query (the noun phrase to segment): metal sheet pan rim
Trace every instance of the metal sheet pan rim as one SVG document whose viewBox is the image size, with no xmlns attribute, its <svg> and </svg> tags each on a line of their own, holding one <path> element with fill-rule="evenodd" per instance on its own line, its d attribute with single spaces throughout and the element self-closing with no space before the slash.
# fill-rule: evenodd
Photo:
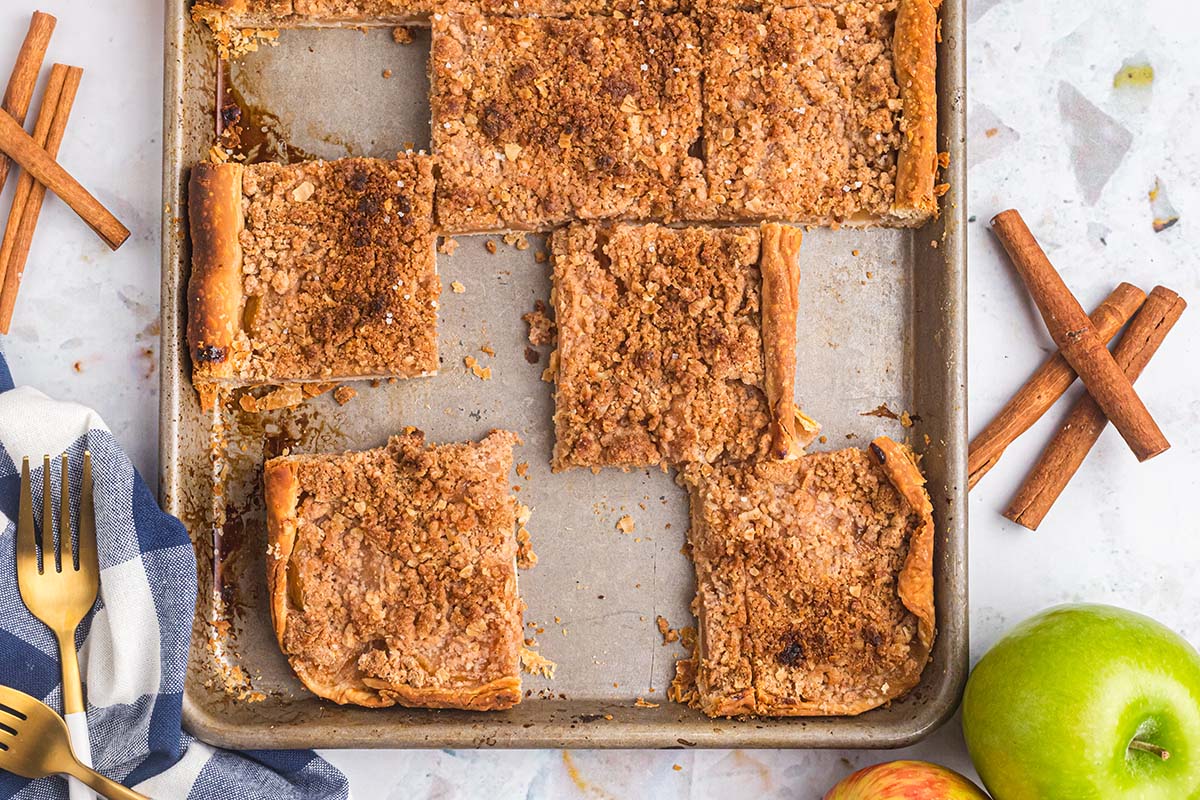
<svg viewBox="0 0 1200 800">
<path fill-rule="evenodd" d="M 944 42 L 939 59 L 940 143 L 952 156 L 947 178 L 952 188 L 943 201 L 946 235 L 939 260 L 945 265 L 935 311 L 940 315 L 945 374 L 941 377 L 951 418 L 946 421 L 948 490 L 940 509 L 945 521 L 938 542 L 947 552 L 938 582 L 956 589 L 949 597 L 945 591 L 938 597 L 939 634 L 944 652 L 941 662 L 927 667 L 943 671 L 933 679 L 935 689 L 914 712 L 903 718 L 815 718 L 804 720 L 683 720 L 686 709 L 639 717 L 627 714 L 604 726 L 584 725 L 571 702 L 544 701 L 546 718 L 529 728 L 499 718 L 456 712 L 430 712 L 421 726 L 391 724 L 389 714 L 381 711 L 369 724 L 341 725 L 335 710 L 318 730 L 305 726 L 231 724 L 197 702 L 188 683 L 183 696 L 184 727 L 204 741 L 220 746 L 248 748 L 339 747 L 387 748 L 392 747 L 760 747 L 893 748 L 912 744 L 935 730 L 953 714 L 968 673 L 966 449 L 966 303 L 965 22 L 962 0 L 943 3 Z M 189 20 L 187 0 L 172 0 L 167 9 L 164 42 L 164 186 L 161 377 L 160 418 L 161 492 L 164 508 L 178 516 L 181 486 L 179 436 L 183 397 L 189 390 L 182 339 L 184 322 L 183 211 L 184 171 L 182 108 L 184 80 L 183 40 Z"/>
</svg>

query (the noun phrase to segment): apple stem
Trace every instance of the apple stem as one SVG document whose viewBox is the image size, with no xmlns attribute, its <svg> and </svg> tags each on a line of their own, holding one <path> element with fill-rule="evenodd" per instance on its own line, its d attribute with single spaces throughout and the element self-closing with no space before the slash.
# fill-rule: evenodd
<svg viewBox="0 0 1200 800">
<path fill-rule="evenodd" d="M 1165 761 L 1169 759 L 1171 754 L 1168 750 L 1158 746 L 1135 738 L 1128 745 L 1129 749 L 1153 754 Z"/>
</svg>

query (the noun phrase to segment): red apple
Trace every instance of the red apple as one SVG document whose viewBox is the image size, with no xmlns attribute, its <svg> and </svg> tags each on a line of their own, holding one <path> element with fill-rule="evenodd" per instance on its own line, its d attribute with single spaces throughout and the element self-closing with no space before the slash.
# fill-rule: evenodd
<svg viewBox="0 0 1200 800">
<path fill-rule="evenodd" d="M 844 779 L 825 795 L 824 800 L 988 800 L 987 796 L 975 784 L 956 772 L 930 763 L 915 761 L 895 761 L 865 768 Z"/>
</svg>

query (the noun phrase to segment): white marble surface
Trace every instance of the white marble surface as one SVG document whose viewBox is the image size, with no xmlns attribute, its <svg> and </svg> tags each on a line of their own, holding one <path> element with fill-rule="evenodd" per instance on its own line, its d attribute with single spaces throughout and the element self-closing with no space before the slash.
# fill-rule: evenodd
<svg viewBox="0 0 1200 800">
<path fill-rule="evenodd" d="M 1160 282 L 1195 300 L 1200 297 L 1200 161 L 1195 158 L 1200 115 L 1200 53 L 1194 44 L 1200 9 L 1192 0 L 1068 0 L 966 0 L 969 14 L 970 154 L 970 358 L 972 431 L 981 427 L 1051 348 L 1041 323 L 985 224 L 992 214 L 1012 205 L 1020 208 L 1081 300 L 1091 307 L 1121 279 L 1149 288 Z M 18 381 L 98 407 L 147 477 L 156 475 L 162 5 L 148 0 L 45 0 L 41 7 L 61 17 L 49 58 L 82 65 L 87 71 L 60 159 L 130 224 L 135 236 L 113 255 L 54 198 L 47 202 L 10 335 L 2 344 Z M 1200 485 L 1200 308 L 1187 312 L 1138 387 L 1175 446 L 1160 458 L 1140 466 L 1110 429 L 1037 535 L 1008 524 L 999 514 L 1061 413 L 1060 407 L 1020 442 L 971 496 L 972 655 L 977 659 L 1007 626 L 1052 603 L 1082 600 L 1111 602 L 1150 613 L 1199 642 L 1200 529 L 1194 508 Z M 815 798 L 854 767 L 911 754 L 970 771 L 957 723 L 953 721 L 923 744 L 905 752 L 757 752 L 348 752 L 327 754 L 350 775 L 357 798 L 531 797 Z M 11 63 L 32 8 L 10 1 L 0 8 L 0 66 Z M 1156 69 L 1152 90 L 1114 90 L 1113 77 L 1126 59 L 1143 59 Z M 1167 231 L 1155 234 L 1148 195 L 1158 177 L 1182 220 Z"/>
</svg>

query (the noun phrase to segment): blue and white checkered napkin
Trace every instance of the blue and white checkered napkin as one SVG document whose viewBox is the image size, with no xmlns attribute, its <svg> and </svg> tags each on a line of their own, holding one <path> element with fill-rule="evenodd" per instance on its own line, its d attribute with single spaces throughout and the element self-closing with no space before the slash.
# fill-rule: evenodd
<svg viewBox="0 0 1200 800">
<path fill-rule="evenodd" d="M 99 602 L 77 631 L 94 763 L 99 771 L 157 800 L 204 800 L 348 798 L 347 781 L 336 769 L 310 751 L 232 753 L 216 750 L 181 732 L 181 703 L 197 588 L 194 552 L 182 523 L 165 513 L 97 413 L 74 403 L 55 401 L 28 387 L 15 389 L 6 362 L 0 357 L 0 682 L 30 694 L 61 711 L 61 679 L 56 642 L 49 630 L 23 607 L 16 584 L 15 545 L 21 458 L 30 456 L 35 488 L 42 482 L 41 455 L 50 454 L 56 465 L 65 451 L 74 475 L 80 474 L 84 449 L 92 452 L 101 579 Z M 57 777 L 32 782 L 0 770 L 0 798 L 60 800 L 67 797 L 66 781 Z"/>
</svg>

